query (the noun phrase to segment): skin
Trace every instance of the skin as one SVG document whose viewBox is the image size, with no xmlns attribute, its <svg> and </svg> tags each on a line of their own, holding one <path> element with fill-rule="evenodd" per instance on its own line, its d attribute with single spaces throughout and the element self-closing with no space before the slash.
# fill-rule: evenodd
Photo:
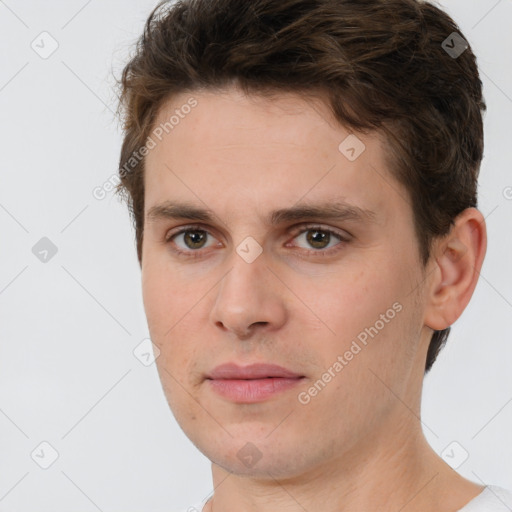
<svg viewBox="0 0 512 512">
<path fill-rule="evenodd" d="M 323 101 L 280 92 L 273 100 L 245 95 L 233 87 L 219 91 L 196 91 L 173 96 L 161 109 L 155 125 L 164 122 L 192 96 L 199 103 L 146 157 L 145 212 L 166 201 L 185 201 L 214 212 L 215 222 L 199 223 L 205 239 L 196 246 L 182 234 L 167 242 L 165 238 L 197 221 L 146 217 L 142 257 L 143 297 L 151 338 L 161 352 L 156 362 L 165 395 L 179 425 L 200 451 L 211 460 L 215 493 L 204 512 L 312 510 L 320 503 L 325 512 L 353 512 L 365 510 L 455 512 L 482 491 L 483 487 L 461 477 L 434 452 L 423 435 L 420 410 L 426 353 L 432 332 L 452 325 L 471 299 L 486 250 L 486 229 L 483 215 L 474 207 L 463 211 L 449 235 L 437 240 L 427 268 L 422 268 L 408 193 L 390 174 L 385 139 L 377 133 L 356 134 L 367 148 L 353 163 L 337 149 L 351 131 L 337 124 Z M 235 403 L 216 394 L 204 378 L 215 366 L 232 360 L 243 366 L 255 362 L 274 362 L 306 377 L 295 387 L 255 404 Z M 273 209 L 291 207 L 297 203 L 341 200 L 375 212 L 375 222 L 305 219 L 274 226 L 265 224 L 266 215 Z M 305 405 L 298 400 L 351 345 L 353 340 L 397 302 L 403 307 L 322 390 Z M 250 235 L 264 251 L 249 264 L 235 250 Z M 311 245 L 312 226 L 350 236 L 347 243 L 333 236 L 322 245 Z M 257 448 L 261 460 L 249 467 L 236 454 L 248 441 Z M 189 252 L 178 256 L 176 248 Z"/>
</svg>

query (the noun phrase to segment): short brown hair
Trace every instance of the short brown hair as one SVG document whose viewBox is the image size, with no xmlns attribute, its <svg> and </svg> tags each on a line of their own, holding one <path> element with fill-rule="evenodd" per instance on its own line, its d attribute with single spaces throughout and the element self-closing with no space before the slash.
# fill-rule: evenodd
<svg viewBox="0 0 512 512">
<path fill-rule="evenodd" d="M 457 215 L 467 208 L 477 206 L 477 180 L 483 152 L 483 114 L 485 105 L 475 56 L 453 20 L 435 5 L 418 0 L 180 0 L 160 2 L 148 17 L 134 55 L 121 73 L 119 110 L 123 116 L 124 139 L 119 162 L 120 181 L 116 190 L 127 202 L 134 224 L 138 258 L 141 264 L 144 223 L 144 160 L 138 150 L 146 144 L 160 108 L 173 94 L 238 85 L 245 93 L 270 94 L 285 92 L 325 94 L 335 118 L 345 126 L 362 132 L 381 129 L 386 133 L 392 156 L 392 173 L 407 188 L 412 205 L 420 257 L 424 267 L 429 260 L 433 239 L 449 233 Z M 450 332 L 449 328 L 433 333 L 428 350 L 425 373 L 429 371 Z M 448 52 L 457 45 L 458 53 Z"/>
</svg>

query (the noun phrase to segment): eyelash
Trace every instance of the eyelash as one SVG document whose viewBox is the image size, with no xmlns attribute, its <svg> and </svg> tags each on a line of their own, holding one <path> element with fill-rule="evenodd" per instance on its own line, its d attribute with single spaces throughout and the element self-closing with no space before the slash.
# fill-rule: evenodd
<svg viewBox="0 0 512 512">
<path fill-rule="evenodd" d="M 310 224 L 306 225 L 302 225 L 292 230 L 293 239 L 306 232 L 316 230 L 333 235 L 340 240 L 340 243 L 333 247 L 327 250 L 318 249 L 304 250 L 307 255 L 323 256 L 331 256 L 341 250 L 342 250 L 344 245 L 349 242 L 349 239 L 340 233 L 329 228 L 324 228 L 321 226 L 314 224 Z M 202 231 L 208 234 L 210 234 L 202 225 L 188 225 L 178 231 L 167 235 L 165 239 L 165 244 L 171 244 L 173 239 L 182 234 L 191 231 Z M 178 248 L 173 248 L 172 251 L 179 255 L 193 258 L 202 257 L 201 249 L 195 250 L 189 250 L 185 251 Z"/>
</svg>

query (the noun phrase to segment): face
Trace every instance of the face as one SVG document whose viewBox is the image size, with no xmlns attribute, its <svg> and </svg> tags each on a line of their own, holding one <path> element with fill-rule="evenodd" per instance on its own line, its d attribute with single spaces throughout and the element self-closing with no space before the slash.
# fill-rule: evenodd
<svg viewBox="0 0 512 512">
<path fill-rule="evenodd" d="M 155 127 L 175 119 L 153 137 L 155 144 L 146 157 L 145 194 L 145 226 L 142 256 L 143 299 L 152 341 L 161 351 L 156 363 L 166 397 L 178 423 L 194 444 L 214 463 L 237 474 L 293 477 L 358 454 L 376 440 L 392 442 L 397 425 L 408 425 L 413 416 L 404 403 L 416 407 L 422 380 L 427 343 L 421 282 L 423 277 L 407 191 L 388 172 L 385 140 L 376 134 L 351 136 L 348 130 L 336 124 L 323 101 L 282 94 L 271 100 L 228 89 L 221 92 L 199 92 L 175 96 L 161 109 Z M 221 372 L 218 367 L 229 362 L 240 367 L 232 373 Z M 288 371 L 252 366 L 259 363 L 277 365 Z"/>
</svg>

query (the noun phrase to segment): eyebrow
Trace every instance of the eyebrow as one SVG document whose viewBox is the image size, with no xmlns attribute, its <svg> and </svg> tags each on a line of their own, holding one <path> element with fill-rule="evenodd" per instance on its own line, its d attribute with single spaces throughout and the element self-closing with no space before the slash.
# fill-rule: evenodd
<svg viewBox="0 0 512 512">
<path fill-rule="evenodd" d="M 308 219 L 331 220 L 347 220 L 359 222 L 377 223 L 377 217 L 376 212 L 359 207 L 340 200 L 320 203 L 303 203 L 292 206 L 271 211 L 265 219 L 267 225 L 275 226 L 293 221 L 303 221 Z M 148 223 L 160 220 L 182 220 L 209 222 L 213 224 L 215 216 L 212 210 L 198 207 L 190 203 L 177 201 L 168 201 L 150 208 L 147 214 Z"/>
</svg>

